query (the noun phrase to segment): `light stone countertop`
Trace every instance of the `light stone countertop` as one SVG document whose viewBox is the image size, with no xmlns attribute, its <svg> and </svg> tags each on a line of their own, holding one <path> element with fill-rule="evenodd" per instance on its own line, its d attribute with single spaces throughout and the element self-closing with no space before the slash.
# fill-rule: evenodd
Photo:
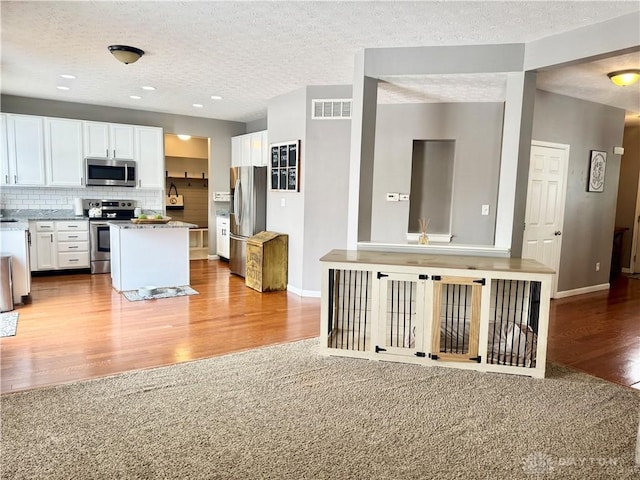
<svg viewBox="0 0 640 480">
<path fill-rule="evenodd" d="M 198 225 L 179 221 L 170 221 L 165 224 L 157 223 L 135 224 L 129 221 L 109 221 L 108 224 L 109 226 L 122 229 L 155 229 L 178 228 L 198 228 Z"/>
</svg>

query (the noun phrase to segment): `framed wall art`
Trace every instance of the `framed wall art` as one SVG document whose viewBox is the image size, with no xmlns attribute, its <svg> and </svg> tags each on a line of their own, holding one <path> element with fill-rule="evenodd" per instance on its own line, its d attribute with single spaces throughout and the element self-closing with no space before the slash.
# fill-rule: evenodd
<svg viewBox="0 0 640 480">
<path fill-rule="evenodd" d="M 271 156 L 270 163 L 270 189 L 273 191 L 283 191 L 298 192 L 300 185 L 300 140 L 289 142 L 270 144 L 270 152 Z"/>
<path fill-rule="evenodd" d="M 604 190 L 605 177 L 606 159 L 607 154 L 603 151 L 592 150 L 590 153 L 590 165 L 587 192 L 603 192 Z"/>
</svg>

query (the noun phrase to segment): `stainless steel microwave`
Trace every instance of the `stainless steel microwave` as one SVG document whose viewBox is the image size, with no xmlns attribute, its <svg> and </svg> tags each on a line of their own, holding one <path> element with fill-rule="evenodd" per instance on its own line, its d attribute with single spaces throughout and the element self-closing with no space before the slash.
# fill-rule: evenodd
<svg viewBox="0 0 640 480">
<path fill-rule="evenodd" d="M 115 186 L 136 187 L 136 162 L 132 160 L 118 160 L 108 159 L 86 158 L 85 161 L 86 186 Z"/>
</svg>

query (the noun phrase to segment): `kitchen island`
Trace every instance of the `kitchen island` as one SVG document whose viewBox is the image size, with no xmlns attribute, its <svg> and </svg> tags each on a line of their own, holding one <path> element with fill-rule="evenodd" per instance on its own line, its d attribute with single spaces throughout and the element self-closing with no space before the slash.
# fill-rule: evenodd
<svg viewBox="0 0 640 480">
<path fill-rule="evenodd" d="M 189 229 L 199 227 L 194 224 L 177 221 L 173 221 L 163 224 L 155 223 L 135 224 L 129 221 L 113 221 L 108 223 L 110 229 L 111 271 L 112 287 L 118 291 L 136 290 L 141 287 L 175 287 L 189 285 Z"/>
</svg>

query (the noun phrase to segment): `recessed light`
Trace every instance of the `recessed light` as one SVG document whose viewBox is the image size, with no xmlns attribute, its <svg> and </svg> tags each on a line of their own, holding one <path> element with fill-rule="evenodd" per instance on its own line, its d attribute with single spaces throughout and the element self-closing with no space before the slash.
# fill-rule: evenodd
<svg viewBox="0 0 640 480">
<path fill-rule="evenodd" d="M 194 102 L 193 107 L 199 108 L 202 108 L 203 106 L 202 104 L 195 103 Z"/>
<path fill-rule="evenodd" d="M 152 91 L 156 90 L 156 88 L 151 86 L 143 86 L 141 87 L 143 90 Z"/>
<path fill-rule="evenodd" d="M 210 98 L 214 100 L 219 100 L 223 99 L 223 97 L 218 95 L 212 95 Z"/>
<path fill-rule="evenodd" d="M 141 99 L 143 97 L 136 95 L 130 95 L 129 98 L 137 100 Z"/>
<path fill-rule="evenodd" d="M 57 86 L 57 89 L 62 90 L 70 90 L 70 87 L 64 86 Z"/>
<path fill-rule="evenodd" d="M 76 79 L 76 76 L 68 74 L 61 74 L 60 76 L 61 78 L 70 79 Z"/>
</svg>

